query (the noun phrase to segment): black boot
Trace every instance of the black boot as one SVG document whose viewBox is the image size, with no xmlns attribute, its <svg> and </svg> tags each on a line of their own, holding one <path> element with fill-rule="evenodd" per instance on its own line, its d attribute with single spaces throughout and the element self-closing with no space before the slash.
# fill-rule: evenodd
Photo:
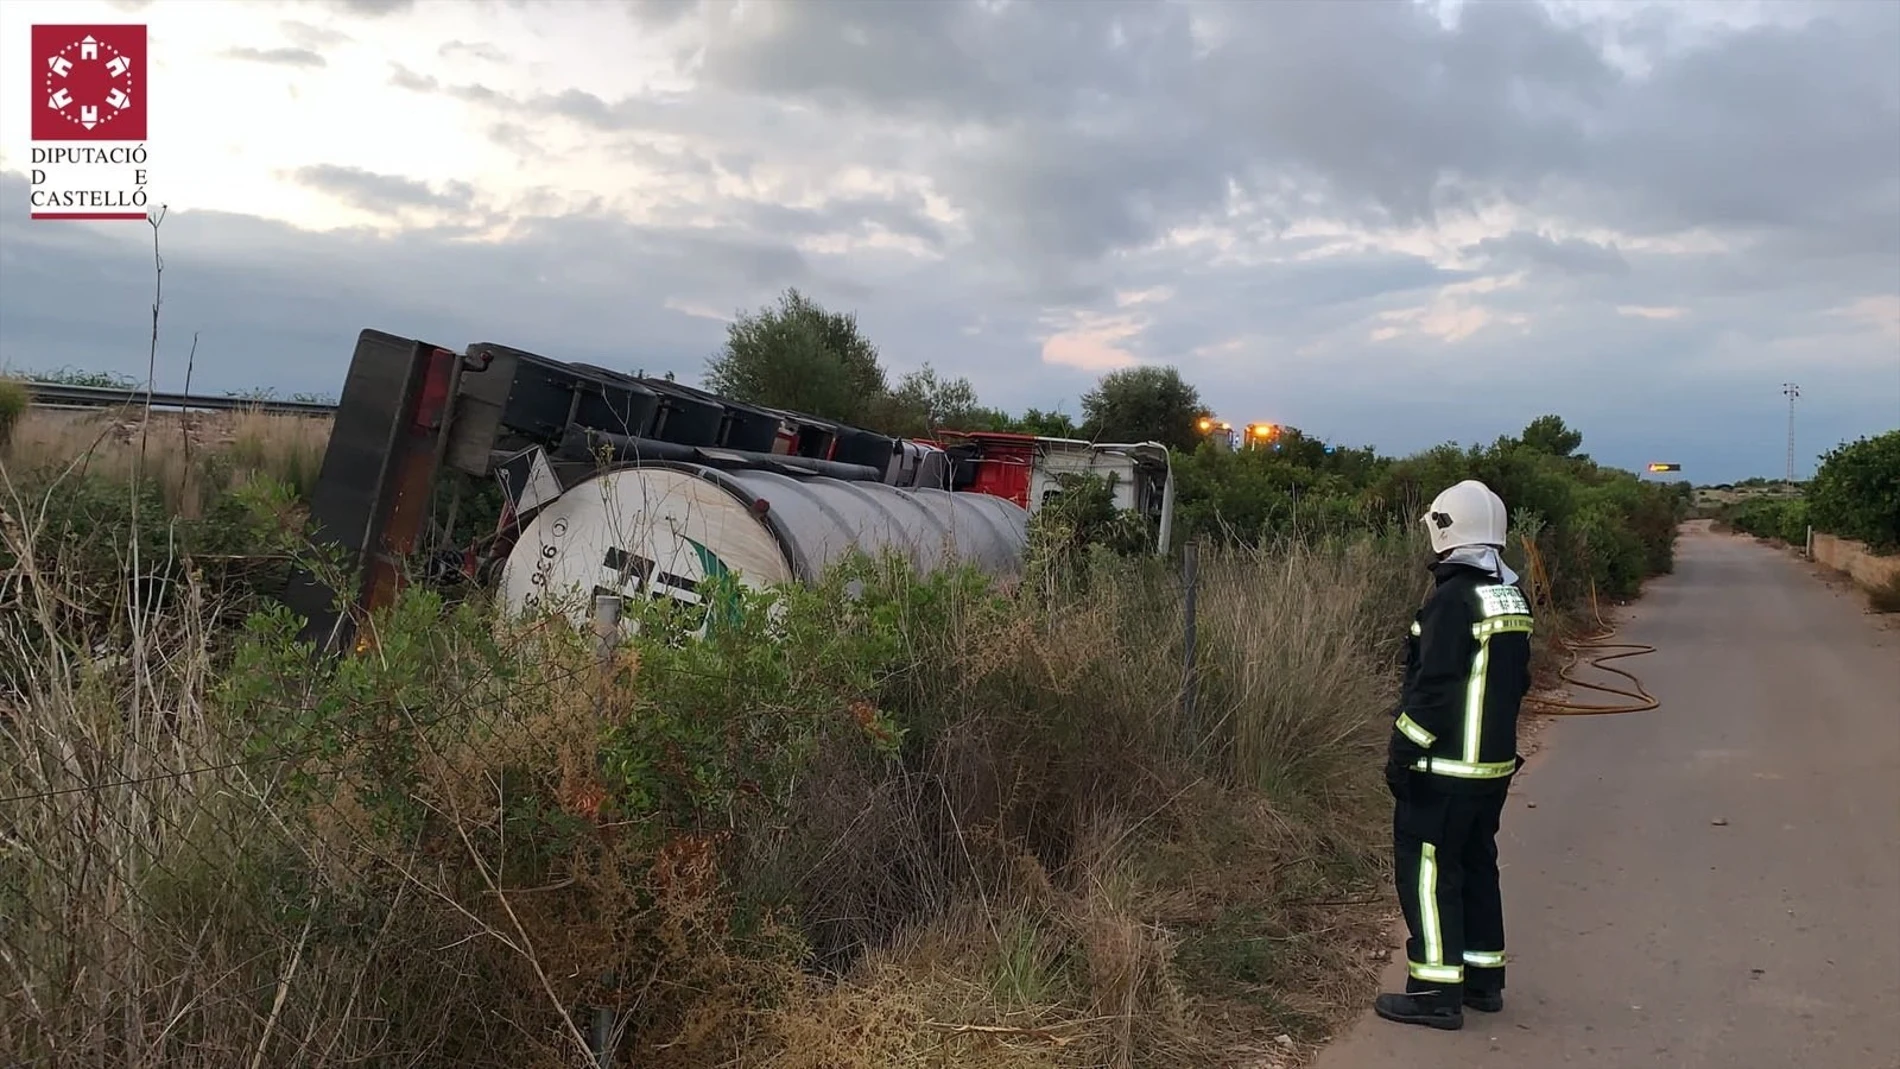
<svg viewBox="0 0 1900 1069">
<path fill-rule="evenodd" d="M 1379 1017 L 1400 1023 L 1419 1025 L 1445 1030 L 1460 1030 L 1464 1022 L 1460 994 L 1456 992 L 1430 991 L 1417 991 L 1404 993 L 1381 993 L 1375 1001 L 1375 1012 Z"/>
<path fill-rule="evenodd" d="M 1489 1013 L 1500 1012 L 1503 1007 L 1503 997 L 1501 991 L 1472 990 L 1468 987 L 1463 996 L 1463 1006 L 1482 1012 Z"/>
</svg>

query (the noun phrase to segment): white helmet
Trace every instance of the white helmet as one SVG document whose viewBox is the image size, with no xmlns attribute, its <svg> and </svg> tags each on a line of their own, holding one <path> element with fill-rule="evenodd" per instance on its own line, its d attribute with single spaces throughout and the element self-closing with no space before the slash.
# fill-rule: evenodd
<svg viewBox="0 0 1900 1069">
<path fill-rule="evenodd" d="M 1507 543 L 1508 515 L 1503 501 L 1481 481 L 1465 480 L 1446 489 L 1433 500 L 1428 511 L 1421 519 L 1428 532 L 1434 552 L 1441 554 L 1456 547 L 1481 545 L 1501 548 Z"/>
</svg>

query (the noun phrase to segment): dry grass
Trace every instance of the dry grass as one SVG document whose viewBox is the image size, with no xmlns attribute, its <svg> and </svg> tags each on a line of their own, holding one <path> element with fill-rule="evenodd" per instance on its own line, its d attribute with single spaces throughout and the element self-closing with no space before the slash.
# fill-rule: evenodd
<svg viewBox="0 0 1900 1069">
<path fill-rule="evenodd" d="M 154 413 L 147 427 L 139 409 L 85 412 L 30 408 L 13 428 L 10 439 L 0 439 L 0 464 L 11 481 L 23 475 L 59 470 L 96 475 L 116 483 L 129 483 L 136 469 L 158 489 L 169 514 L 188 519 L 200 518 L 212 502 L 260 474 L 279 480 L 300 497 L 314 484 L 329 436 L 329 419 L 248 411 L 223 413 Z"/>
<path fill-rule="evenodd" d="M 786 805 L 716 828 L 603 806 L 603 729 L 642 708 L 656 671 L 628 647 L 605 674 L 574 635 L 517 636 L 495 649 L 483 618 L 415 603 L 346 686 L 321 679 L 285 647 L 261 662 L 235 666 L 214 593 L 191 578 L 161 605 L 146 604 L 136 582 L 100 586 L 14 521 L 6 544 L 24 581 L 0 628 L 0 647 L 27 669 L 0 690 L 0 1057 L 47 1066 L 579 1066 L 592 1003 L 617 1006 L 628 1025 L 618 1063 L 643 1067 L 1165 1069 L 1271 1064 L 1319 1041 L 1373 983 L 1384 803 L 1377 771 L 1403 621 L 1424 589 L 1415 546 L 1362 542 L 1264 552 L 1206 552 L 1201 560 L 1198 699 L 1191 716 L 1180 699 L 1182 598 L 1170 577 L 1098 559 L 1083 589 L 1049 603 L 1026 598 L 1001 615 L 938 607 L 964 624 L 914 632 L 883 700 L 927 742 L 897 761 L 834 740 L 816 750 Z M 258 472 L 306 487 L 321 457 L 321 422 L 251 415 L 184 424 L 154 419 L 144 470 L 184 513 Z M 10 473 L 72 462 L 113 478 L 133 471 L 140 436 L 104 417 L 32 413 L 5 456 Z M 47 644 L 74 599 L 117 598 L 109 644 Z M 273 717 L 308 726 L 324 746 L 258 751 Z M 780 903 L 741 929 L 755 901 Z"/>
</svg>

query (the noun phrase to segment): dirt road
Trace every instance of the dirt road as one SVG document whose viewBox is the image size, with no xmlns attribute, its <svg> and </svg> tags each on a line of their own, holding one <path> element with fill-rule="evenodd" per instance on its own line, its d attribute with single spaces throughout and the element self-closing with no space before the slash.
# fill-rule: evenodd
<svg viewBox="0 0 1900 1069">
<path fill-rule="evenodd" d="M 1680 543 L 1678 569 L 1623 615 L 1623 637 L 1658 646 L 1657 654 L 1617 663 L 1636 672 L 1664 705 L 1652 713 L 1565 719 L 1554 724 L 1512 793 L 1500 840 L 1511 965 L 1506 1009 L 1496 1016 L 1467 1011 L 1465 1030 L 1451 1034 L 1367 1018 L 1319 1059 L 1319 1069 L 1546 1069 L 1900 1069 L 1900 633 L 1864 613 L 1860 597 L 1817 581 L 1804 564 L 1747 540 L 1690 529 Z M 1402 961 L 1386 983 L 1403 983 Z"/>
</svg>

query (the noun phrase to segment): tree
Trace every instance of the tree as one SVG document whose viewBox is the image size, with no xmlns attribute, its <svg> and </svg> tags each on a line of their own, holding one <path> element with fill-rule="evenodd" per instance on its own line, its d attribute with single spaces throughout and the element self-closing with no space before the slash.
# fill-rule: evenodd
<svg viewBox="0 0 1900 1069">
<path fill-rule="evenodd" d="M 1076 438 L 1080 432 L 1072 418 L 1068 414 L 1057 411 L 1044 411 L 1033 407 L 1028 409 L 1020 419 L 1011 421 L 1010 427 L 1023 433 L 1052 438 Z"/>
<path fill-rule="evenodd" d="M 1143 366 L 1112 371 L 1082 397 L 1085 434 L 1098 440 L 1133 441 L 1155 441 L 1189 452 L 1198 444 L 1197 421 L 1209 413 L 1200 400 L 1197 389 L 1185 382 L 1174 367 Z"/>
<path fill-rule="evenodd" d="M 1900 548 L 1900 429 L 1844 443 L 1824 454 L 1806 493 L 1816 529 L 1866 543 L 1877 552 Z"/>
<path fill-rule="evenodd" d="M 794 288 L 782 294 L 777 308 L 739 314 L 729 327 L 727 343 L 720 355 L 709 360 L 703 385 L 712 392 L 744 402 L 794 410 L 839 421 L 861 423 L 874 414 L 887 396 L 886 378 L 875 347 L 859 331 L 854 314 L 828 312 Z"/>
<path fill-rule="evenodd" d="M 1583 437 L 1580 432 L 1568 428 L 1561 416 L 1547 414 L 1534 419 L 1524 430 L 1520 440 L 1527 447 L 1550 456 L 1570 457 L 1582 443 Z"/>
<path fill-rule="evenodd" d="M 926 436 L 939 428 L 972 429 L 988 429 L 998 415 L 980 406 L 974 387 L 967 378 L 961 377 L 945 381 L 928 363 L 921 368 L 903 375 L 875 416 L 876 429 L 904 436 Z"/>
</svg>

